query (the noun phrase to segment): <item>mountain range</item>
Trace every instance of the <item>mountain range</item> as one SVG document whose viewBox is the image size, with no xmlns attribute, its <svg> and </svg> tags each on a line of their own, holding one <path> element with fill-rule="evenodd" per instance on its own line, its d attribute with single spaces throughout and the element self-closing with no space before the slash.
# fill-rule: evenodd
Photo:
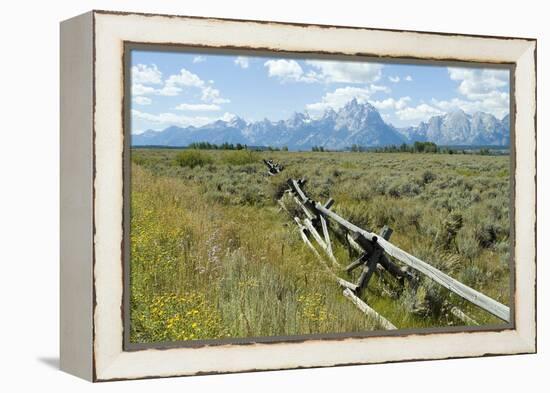
<svg viewBox="0 0 550 393">
<path fill-rule="evenodd" d="M 160 131 L 149 130 L 142 133 L 132 135 L 132 146 L 186 146 L 194 142 L 209 142 L 215 144 L 227 143 L 279 147 L 286 146 L 291 150 L 308 150 L 315 146 L 322 146 L 328 149 L 345 149 L 355 144 L 360 146 L 369 147 L 396 145 L 418 141 L 429 141 L 441 145 L 489 145 L 508 146 L 510 139 L 508 115 L 500 120 L 488 113 L 478 112 L 471 115 L 459 109 L 446 114 L 432 117 L 416 126 L 397 128 L 385 122 L 376 108 L 369 103 L 360 103 L 354 98 L 338 111 L 328 108 L 320 118 L 314 119 L 306 113 L 295 113 L 288 119 L 275 122 L 266 119 L 255 122 L 247 122 L 236 115 L 229 120 L 219 120 L 200 127 L 183 127 L 172 126 Z"/>
</svg>

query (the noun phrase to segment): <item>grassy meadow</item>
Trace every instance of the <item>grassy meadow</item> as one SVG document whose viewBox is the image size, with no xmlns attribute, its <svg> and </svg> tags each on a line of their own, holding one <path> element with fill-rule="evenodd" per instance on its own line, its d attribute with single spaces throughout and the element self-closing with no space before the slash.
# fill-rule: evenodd
<svg viewBox="0 0 550 393">
<path fill-rule="evenodd" d="M 355 332 L 378 329 L 377 322 L 369 319 L 341 294 L 341 290 L 325 272 L 316 258 L 303 242 L 294 220 L 276 204 L 286 188 L 286 179 L 305 177 L 308 181 L 304 189 L 313 199 L 323 202 L 331 196 L 335 201 L 333 210 L 356 225 L 377 232 L 386 224 L 394 230 L 391 242 L 466 284 L 505 304 L 509 304 L 509 205 L 509 156 L 391 153 L 263 152 L 208 150 L 137 149 L 131 150 L 131 283 L 131 342 L 145 343 L 184 340 Z M 502 323 L 498 319 L 421 276 L 418 289 L 401 288 L 391 276 L 377 273 L 361 296 L 369 305 L 399 328 L 441 327 L 465 324 L 450 313 L 450 306 L 456 305 L 481 324 Z M 334 254 L 343 268 L 357 256 L 348 247 L 333 240 Z M 285 166 L 284 172 L 272 177 L 268 176 L 262 158 L 271 158 Z M 355 282 L 359 273 L 358 269 L 351 276 L 338 271 L 342 278 Z M 289 200 L 286 206 L 295 209 Z"/>
</svg>

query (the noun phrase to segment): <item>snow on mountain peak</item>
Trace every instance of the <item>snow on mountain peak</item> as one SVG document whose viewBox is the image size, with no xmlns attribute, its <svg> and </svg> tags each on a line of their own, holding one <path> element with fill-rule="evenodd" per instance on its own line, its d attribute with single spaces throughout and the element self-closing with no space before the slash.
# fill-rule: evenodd
<svg viewBox="0 0 550 393">
<path fill-rule="evenodd" d="M 455 109 L 444 115 L 433 116 L 427 122 L 422 122 L 417 126 L 398 130 L 385 122 L 376 108 L 368 102 L 361 103 L 354 97 L 337 111 L 329 106 L 320 118 L 311 118 L 307 112 L 296 112 L 286 120 L 273 122 L 266 118 L 260 121 L 248 123 L 238 116 L 226 113 L 222 119 L 198 128 L 189 127 L 185 128 L 171 127 L 159 132 L 134 135 L 132 141 L 133 145 L 154 145 L 185 146 L 192 142 L 229 143 L 239 143 L 260 146 L 287 146 L 291 149 L 308 149 L 312 146 L 323 146 L 330 149 L 344 149 L 354 144 L 365 146 L 382 146 L 392 144 L 411 143 L 417 141 L 430 141 L 441 145 L 472 144 L 503 145 L 509 144 L 509 116 L 499 120 L 490 114 L 479 112 L 470 116 L 460 109 Z"/>
</svg>

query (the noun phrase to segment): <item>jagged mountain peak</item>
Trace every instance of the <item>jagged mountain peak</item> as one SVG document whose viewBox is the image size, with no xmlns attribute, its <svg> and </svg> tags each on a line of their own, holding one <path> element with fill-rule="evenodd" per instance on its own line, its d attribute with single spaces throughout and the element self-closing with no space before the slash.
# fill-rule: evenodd
<svg viewBox="0 0 550 393">
<path fill-rule="evenodd" d="M 417 127 L 409 127 L 400 131 L 407 138 L 409 142 L 420 141 L 430 141 L 440 145 L 508 145 L 510 137 L 509 134 L 509 123 L 506 116 L 501 120 L 497 119 L 493 114 L 477 111 L 471 115 L 460 109 L 454 109 L 446 114 L 431 117 L 427 122 L 421 122 Z"/>
<path fill-rule="evenodd" d="M 392 134 L 393 127 L 386 125 L 377 109 L 371 104 L 367 102 L 363 103 L 359 103 L 357 99 L 354 98 L 337 112 L 336 123 L 336 128 L 340 130 L 344 128 L 353 131 L 358 131 L 367 129 L 378 130 L 386 134 Z"/>
<path fill-rule="evenodd" d="M 323 115 L 322 118 L 323 119 L 333 119 L 337 116 L 337 112 L 331 107 L 329 107 L 329 108 L 325 110 Z"/>
<path fill-rule="evenodd" d="M 378 111 L 373 105 L 368 102 L 360 103 L 356 98 L 354 98 L 347 102 L 337 113 L 368 113 L 373 112 L 378 113 Z"/>
<path fill-rule="evenodd" d="M 346 103 L 343 108 L 345 110 L 357 109 L 361 106 L 356 98 L 354 96 L 354 98 Z"/>
<path fill-rule="evenodd" d="M 454 107 L 446 113 L 449 116 L 458 116 L 469 117 L 469 116 L 462 108 L 458 107 Z"/>
<path fill-rule="evenodd" d="M 505 145 L 509 144 L 509 116 L 499 120 L 490 114 L 480 112 L 469 115 L 461 109 L 455 109 L 445 114 L 433 117 L 415 127 L 410 127 L 398 130 L 385 122 L 376 108 L 368 102 L 361 102 L 354 97 L 337 111 L 328 107 L 320 118 L 311 118 L 307 112 L 295 112 L 287 120 L 271 121 L 266 118 L 260 121 L 248 123 L 240 117 L 233 115 L 198 128 L 192 127 L 183 128 L 172 126 L 160 132 L 152 131 L 132 136 L 133 145 L 163 145 L 184 146 L 190 143 L 204 141 L 214 143 L 224 142 L 263 146 L 286 146 L 294 150 L 307 150 L 313 146 L 323 146 L 330 149 L 344 149 L 354 144 L 365 146 L 380 146 L 418 141 L 431 141 L 441 145 L 466 145 L 470 144 Z"/>
<path fill-rule="evenodd" d="M 243 128 L 247 126 L 248 124 L 245 120 L 240 117 L 236 115 L 233 115 L 233 117 L 227 121 L 228 125 L 229 125 L 236 128 Z"/>
<path fill-rule="evenodd" d="M 287 125 L 294 128 L 302 125 L 311 121 L 311 119 L 308 113 L 306 112 L 294 112 L 292 116 L 284 122 Z"/>
</svg>

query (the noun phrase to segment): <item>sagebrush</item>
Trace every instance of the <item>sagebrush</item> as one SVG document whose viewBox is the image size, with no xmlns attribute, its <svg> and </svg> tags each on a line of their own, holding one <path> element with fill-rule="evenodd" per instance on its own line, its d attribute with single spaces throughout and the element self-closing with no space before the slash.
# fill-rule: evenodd
<svg viewBox="0 0 550 393">
<path fill-rule="evenodd" d="M 394 230 L 391 241 L 401 248 L 504 304 L 509 304 L 510 213 L 509 208 L 509 156 L 497 156 L 390 153 L 270 152 L 155 149 L 133 149 L 131 195 L 131 342 L 146 342 L 366 331 L 378 328 L 341 295 L 341 291 L 325 273 L 312 253 L 303 243 L 291 218 L 279 208 L 276 200 L 282 196 L 287 178 L 307 177 L 306 189 L 309 195 L 322 202 L 331 197 L 335 199 L 334 210 L 353 223 L 375 232 L 386 224 Z M 375 309 L 399 328 L 444 326 L 462 324 L 448 310 L 455 304 L 482 324 L 502 322 L 426 279 L 421 278 L 418 287 L 401 286 L 384 275 L 375 275 L 362 297 Z M 343 266 L 356 256 L 346 245 L 335 242 L 335 256 Z M 283 173 L 268 177 L 261 158 L 270 158 L 285 165 Z"/>
</svg>

